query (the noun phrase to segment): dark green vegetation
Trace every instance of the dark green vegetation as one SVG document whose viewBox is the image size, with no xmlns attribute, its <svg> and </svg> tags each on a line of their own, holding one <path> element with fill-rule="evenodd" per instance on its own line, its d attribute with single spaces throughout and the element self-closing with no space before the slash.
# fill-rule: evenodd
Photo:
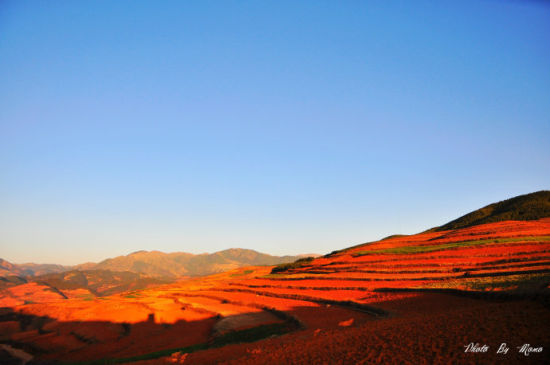
<svg viewBox="0 0 550 365">
<path fill-rule="evenodd" d="M 407 254 L 424 253 L 471 246 L 512 243 L 517 242 L 528 242 L 532 241 L 537 242 L 546 242 L 550 241 L 550 236 L 530 236 L 532 237 L 509 238 L 489 239 L 454 242 L 441 244 L 437 245 L 407 246 L 384 249 L 365 251 L 360 251 L 352 254 L 355 256 L 362 256 L 372 254 Z"/>
<path fill-rule="evenodd" d="M 278 265 L 272 269 L 271 273 L 274 274 L 279 273 L 298 268 L 305 266 L 309 263 L 314 260 L 314 257 L 305 257 L 307 258 L 302 258 L 295 261 L 295 262 L 283 264 Z"/>
<path fill-rule="evenodd" d="M 497 297 L 506 298 L 510 298 L 527 297 L 533 294 L 537 296 L 549 298 L 550 293 L 544 289 L 550 285 L 550 273 L 545 272 L 535 273 L 507 275 L 496 276 L 492 275 L 481 277 L 456 278 L 450 280 L 431 283 L 412 288 L 377 288 L 373 290 L 376 292 L 437 292 L 464 295 L 475 297 L 486 297 L 486 294 L 497 294 Z"/>
<path fill-rule="evenodd" d="M 238 277 L 248 275 L 254 272 L 254 270 L 244 270 L 243 272 L 235 273 L 230 275 L 230 277 Z"/>
<path fill-rule="evenodd" d="M 541 191 L 523 195 L 492 204 L 467 214 L 444 225 L 433 228 L 428 231 L 440 231 L 464 228 L 482 224 L 498 222 L 508 220 L 534 220 L 547 217 L 550 217 L 550 191 Z"/>
<path fill-rule="evenodd" d="M 89 365 L 112 364 L 116 364 L 155 359 L 168 356 L 176 352 L 183 353 L 190 353 L 211 348 L 218 348 L 229 344 L 254 342 L 268 337 L 285 334 L 297 328 L 290 320 L 289 322 L 264 325 L 248 329 L 230 332 L 224 335 L 214 338 L 209 342 L 186 347 L 169 349 L 163 350 L 141 355 L 124 358 L 112 359 L 103 359 L 94 361 L 84 362 L 66 363 L 69 364 Z"/>
<path fill-rule="evenodd" d="M 479 290 L 483 291 L 489 289 L 500 289 L 511 290 L 519 292 L 542 290 L 550 284 L 550 273 L 539 273 L 541 274 L 519 275 L 515 275 L 492 278 L 488 280 L 485 278 L 475 279 L 477 278 L 472 279 L 465 284 L 471 290 Z"/>
</svg>

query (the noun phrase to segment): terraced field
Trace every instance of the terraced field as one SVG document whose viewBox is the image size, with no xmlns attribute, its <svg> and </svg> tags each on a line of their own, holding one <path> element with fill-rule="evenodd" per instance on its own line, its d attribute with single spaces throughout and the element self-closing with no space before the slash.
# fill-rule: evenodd
<svg viewBox="0 0 550 365">
<path fill-rule="evenodd" d="M 428 232 L 410 236 L 398 236 L 349 248 L 315 259 L 277 267 L 247 267 L 208 277 L 186 280 L 153 288 L 85 300 L 73 297 L 44 296 L 39 303 L 6 306 L 0 316 L 0 342 L 31 353 L 35 359 L 81 363 L 95 359 L 98 363 L 218 363 L 251 364 L 274 363 L 326 363 L 338 358 L 338 363 L 417 363 L 421 360 L 433 363 L 542 362 L 549 354 L 549 336 L 543 323 L 550 323 L 549 299 L 550 267 L 550 218 L 536 221 L 507 221 L 448 231 Z M 502 341 L 516 347 L 525 343 L 544 348 L 544 352 L 525 356 L 515 348 L 505 356 L 495 354 L 496 349 Z M 471 342 L 487 343 L 492 350 L 486 354 L 464 353 L 464 347 Z"/>
</svg>

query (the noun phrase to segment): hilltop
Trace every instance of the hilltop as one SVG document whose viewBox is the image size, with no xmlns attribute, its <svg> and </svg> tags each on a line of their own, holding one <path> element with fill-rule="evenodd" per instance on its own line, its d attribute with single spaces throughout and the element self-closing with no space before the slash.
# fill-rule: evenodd
<svg viewBox="0 0 550 365">
<path fill-rule="evenodd" d="M 550 191 L 545 190 L 514 197 L 506 200 L 491 204 L 460 217 L 439 227 L 432 228 L 430 231 L 440 231 L 464 228 L 482 224 L 499 222 L 509 220 L 524 221 L 542 219 L 540 218 L 550 217 Z"/>
</svg>

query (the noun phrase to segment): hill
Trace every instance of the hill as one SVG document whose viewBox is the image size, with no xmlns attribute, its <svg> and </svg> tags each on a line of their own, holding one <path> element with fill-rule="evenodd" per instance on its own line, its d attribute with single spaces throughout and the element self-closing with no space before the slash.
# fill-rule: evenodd
<svg viewBox="0 0 550 365">
<path fill-rule="evenodd" d="M 536 220 L 541 218 L 550 217 L 550 191 L 540 191 L 523 195 L 488 205 L 482 208 L 469 213 L 439 227 L 436 227 L 428 231 L 440 231 L 470 227 L 475 225 L 498 222 L 509 220 L 525 221 L 532 220 Z"/>
<path fill-rule="evenodd" d="M 222 272 L 245 266 L 264 265 L 275 265 L 283 263 L 293 262 L 303 256 L 274 256 L 247 249 L 233 248 L 209 254 L 202 254 L 196 255 L 184 252 L 168 253 L 157 251 L 138 251 L 128 255 L 111 258 L 95 264 L 86 263 L 82 267 L 76 265 L 75 269 L 122 271 L 144 274 L 153 277 L 203 276 Z"/>
<path fill-rule="evenodd" d="M 63 273 L 47 274 L 32 278 L 32 282 L 48 286 L 60 290 L 58 291 L 84 289 L 96 296 L 104 296 L 131 290 L 139 290 L 154 285 L 159 285 L 168 281 L 156 278 L 152 278 L 145 275 L 129 272 L 117 272 L 106 270 L 90 270 L 82 271 L 72 270 Z"/>
<path fill-rule="evenodd" d="M 61 278 L 58 273 L 36 281 L 12 286 L 3 291 L 0 307 L 0 340 L 18 349 L 27 349 L 39 361 L 63 361 L 72 362 L 95 360 L 100 363 L 168 364 L 185 362 L 194 364 L 329 363 L 335 359 L 343 363 L 501 363 L 544 363 L 549 336 L 544 323 L 550 322 L 550 218 L 533 220 L 509 220 L 479 224 L 464 228 L 425 232 L 413 235 L 398 235 L 344 249 L 322 257 L 304 258 L 290 265 L 268 266 L 249 266 L 205 277 L 184 279 L 165 285 L 95 298 L 90 290 L 104 290 L 90 275 L 71 272 Z M 214 255 L 213 261 L 223 265 L 227 260 L 254 261 L 258 253 L 239 250 L 227 250 Z M 133 265 L 141 259 L 174 261 L 170 254 L 141 252 L 132 253 L 126 260 Z M 465 352 L 465 346 L 479 338 L 492 349 L 482 354 Z M 512 350 L 507 355 L 495 353 L 504 338 Z M 116 286 L 118 273 L 98 278 Z M 538 350 L 527 354 L 518 351 L 524 343 Z M 194 255 L 181 255 L 183 262 Z"/>
<path fill-rule="evenodd" d="M 464 353 L 464 347 L 474 334 L 494 349 L 505 340 L 514 346 L 526 343 L 546 347 L 548 334 L 543 324 L 550 320 L 548 307 L 550 264 L 550 218 L 535 221 L 504 221 L 455 230 L 394 237 L 353 247 L 328 256 L 304 260 L 273 273 L 273 266 L 252 266 L 205 277 L 183 280 L 170 284 L 98 298 L 69 287 L 60 290 L 69 300 L 61 297 L 46 285 L 34 283 L 8 288 L 16 294 L 34 291 L 32 299 L 17 300 L 6 296 L 0 306 L 12 306 L 0 318 L 1 340 L 18 348 L 28 349 L 40 361 L 95 361 L 101 363 L 167 364 L 188 362 L 193 364 L 326 363 L 339 359 L 343 363 L 477 363 L 479 354 Z M 503 356 L 491 351 L 483 354 L 483 363 L 502 363 Z M 521 352 L 512 351 L 506 357 L 507 363 L 524 363 L 526 358 Z M 544 363 L 545 353 L 531 353 L 528 359 L 534 363 Z M 84 286 L 84 278 L 78 275 L 65 280 Z M 44 284 L 57 285 L 55 280 L 43 280 Z M 436 341 L 418 341 L 421 337 Z"/>
<path fill-rule="evenodd" d="M 60 273 L 73 270 L 85 271 L 98 270 L 104 270 L 116 272 L 131 272 L 159 278 L 172 278 L 184 276 L 199 276 L 208 275 L 251 265 L 275 265 L 294 261 L 307 255 L 287 256 L 274 256 L 247 249 L 234 248 L 209 254 L 202 254 L 196 255 L 184 252 L 166 253 L 158 251 L 137 251 L 127 255 L 107 259 L 97 263 L 90 262 L 73 266 L 67 266 L 52 264 L 36 264 L 32 263 L 16 264 L 0 259 L 0 277 L 14 276 L 21 277 Z"/>
<path fill-rule="evenodd" d="M 128 272 L 116 272 L 105 270 L 80 271 L 72 270 L 60 273 L 54 273 L 31 277 L 17 276 L 8 276 L 0 277 L 0 307 L 13 305 L 46 302 L 53 302 L 73 298 L 90 300 L 96 297 L 102 297 L 132 290 L 138 290 L 166 283 L 171 280 L 150 277 L 140 274 Z"/>
<path fill-rule="evenodd" d="M 7 261 L 0 258 L 0 277 L 7 276 L 32 276 L 63 272 L 66 271 L 71 270 L 71 266 L 66 266 L 54 264 L 37 264 L 33 263 L 17 264 L 11 263 Z"/>
<path fill-rule="evenodd" d="M 9 262 L 0 258 L 0 276 L 21 275 L 23 275 L 23 269 L 22 269 L 15 264 Z"/>
<path fill-rule="evenodd" d="M 66 271 L 71 270 L 72 266 L 67 266 L 55 264 L 45 264 L 26 263 L 16 265 L 22 270 L 24 275 L 33 276 L 48 274 L 55 273 L 60 273 Z"/>
</svg>

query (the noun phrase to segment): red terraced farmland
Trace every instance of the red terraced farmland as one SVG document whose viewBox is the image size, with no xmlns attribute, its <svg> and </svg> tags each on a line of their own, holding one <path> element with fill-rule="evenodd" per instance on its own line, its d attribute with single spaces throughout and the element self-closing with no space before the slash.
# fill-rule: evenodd
<svg viewBox="0 0 550 365">
<path fill-rule="evenodd" d="M 28 287 L 14 289 L 0 299 L 11 308 L 0 316 L 0 328 L 4 328 L 2 340 L 38 349 L 40 359 L 61 360 L 115 359 L 127 361 L 130 356 L 155 357 L 148 363 L 172 363 L 182 360 L 191 363 L 232 363 L 236 364 L 326 362 L 335 357 L 349 363 L 395 363 L 418 362 L 420 352 L 436 363 L 444 358 L 465 363 L 472 362 L 463 353 L 463 345 L 478 340 L 468 336 L 475 332 L 494 345 L 499 341 L 526 341 L 547 346 L 548 336 L 540 330 L 540 324 L 550 321 L 548 308 L 528 295 L 534 290 L 540 297 L 542 287 L 550 282 L 550 229 L 550 220 L 527 222 L 500 222 L 453 231 L 431 232 L 374 242 L 306 262 L 302 266 L 271 274 L 273 267 L 250 267 L 202 278 L 191 279 L 125 294 L 90 300 L 63 298 L 59 295 Z M 261 340 L 210 348 L 217 338 L 238 331 L 289 324 L 293 325 L 274 335 L 267 333 Z M 32 291 L 36 302 L 23 305 L 21 293 Z M 454 289 L 450 294 L 413 291 Z M 490 296 L 492 292 L 509 295 L 494 298 Z"/>
</svg>

